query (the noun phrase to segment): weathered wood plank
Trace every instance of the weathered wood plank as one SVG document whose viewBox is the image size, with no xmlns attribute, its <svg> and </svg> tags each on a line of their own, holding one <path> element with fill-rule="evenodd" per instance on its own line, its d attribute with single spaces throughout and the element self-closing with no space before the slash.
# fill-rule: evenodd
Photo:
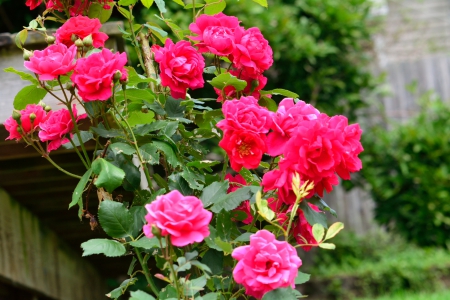
<svg viewBox="0 0 450 300">
<path fill-rule="evenodd" d="M 103 280 L 95 269 L 64 244 L 56 235 L 40 223 L 38 219 L 7 195 L 4 191 L 0 189 L 0 276 L 28 288 L 39 292 L 53 299 L 75 300 L 104 299 L 105 287 Z"/>
</svg>

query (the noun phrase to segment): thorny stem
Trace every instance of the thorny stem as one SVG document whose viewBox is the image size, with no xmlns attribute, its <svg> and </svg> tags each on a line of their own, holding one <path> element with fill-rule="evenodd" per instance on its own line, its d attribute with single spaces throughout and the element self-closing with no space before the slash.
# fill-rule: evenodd
<svg viewBox="0 0 450 300">
<path fill-rule="evenodd" d="M 147 182 L 148 182 L 148 186 L 151 192 L 153 192 L 152 181 L 147 167 L 139 149 L 137 141 L 133 131 L 127 120 L 122 115 L 119 111 L 116 106 L 115 99 L 114 95 L 113 98 L 112 105 L 115 111 L 121 118 L 126 125 L 128 130 L 130 131 L 132 138 L 132 143 L 135 149 L 142 168 L 145 174 Z"/>
<path fill-rule="evenodd" d="M 142 255 L 139 250 L 139 248 L 135 247 L 134 249 L 142 268 L 147 281 L 153 293 L 157 296 L 159 295 L 159 291 L 151 277 L 150 274 L 147 264 L 145 264 L 143 260 Z"/>
<path fill-rule="evenodd" d="M 155 79 L 157 78 L 156 73 L 156 71 L 153 64 L 152 53 L 150 47 L 148 38 L 147 38 L 143 32 L 139 32 L 139 40 L 141 44 L 143 54 L 145 70 L 148 77 L 148 78 Z M 156 89 L 155 91 L 156 86 L 155 86 L 154 82 L 149 82 L 149 86 L 155 93 Z"/>
</svg>

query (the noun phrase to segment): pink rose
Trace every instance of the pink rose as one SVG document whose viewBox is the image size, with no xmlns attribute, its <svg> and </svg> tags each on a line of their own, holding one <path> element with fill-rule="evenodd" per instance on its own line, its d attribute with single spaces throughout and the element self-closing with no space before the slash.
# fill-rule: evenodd
<svg viewBox="0 0 450 300">
<path fill-rule="evenodd" d="M 40 105 L 30 104 L 26 106 L 26 108 L 20 111 L 21 116 L 20 120 L 24 136 L 33 130 L 37 130 L 40 124 L 46 120 L 48 116 L 44 109 Z M 13 139 L 20 140 L 21 136 L 17 129 L 19 126 L 17 122 L 11 117 L 6 120 L 4 124 L 5 128 L 10 134 L 7 139 Z M 30 114 L 34 114 L 35 118 L 32 123 L 30 118 Z"/>
<path fill-rule="evenodd" d="M 225 119 L 217 123 L 217 126 L 224 131 L 237 130 L 245 130 L 257 133 L 267 133 L 272 125 L 272 112 L 268 111 L 266 107 L 261 107 L 256 99 L 251 96 L 246 97 L 241 97 L 240 100 L 236 100 L 226 101 L 223 105 L 222 109 L 224 114 Z"/>
<path fill-rule="evenodd" d="M 56 79 L 59 75 L 64 75 L 73 70 L 76 64 L 75 58 L 77 51 L 75 46 L 68 48 L 62 44 L 55 44 L 49 46 L 45 49 L 43 51 L 35 50 L 29 61 L 24 61 L 24 66 L 29 70 L 39 75 L 39 80 L 51 80 Z"/>
<path fill-rule="evenodd" d="M 152 224 L 161 230 L 161 235 L 165 236 L 169 235 L 173 246 L 182 247 L 195 242 L 200 242 L 210 235 L 209 226 L 208 226 L 212 218 L 212 213 L 204 208 L 202 203 L 196 196 L 183 196 L 179 191 L 175 190 L 165 195 L 159 196 L 151 203 L 145 206 L 148 212 L 145 217 L 148 223 L 143 228 L 145 235 L 150 238 L 153 237 L 152 230 Z"/>
<path fill-rule="evenodd" d="M 234 42 L 235 38 L 234 33 L 236 28 L 239 27 L 239 22 L 237 18 L 232 16 L 227 16 L 222 13 L 220 13 L 213 16 L 203 15 L 196 19 L 195 23 L 190 24 L 189 29 L 198 36 L 189 37 L 193 40 L 200 42 L 195 45 L 200 53 L 209 52 L 221 56 L 226 56 L 232 53 L 235 48 Z"/>
<path fill-rule="evenodd" d="M 225 132 L 223 139 L 219 142 L 219 146 L 225 150 L 230 159 L 231 166 L 234 171 L 239 172 L 244 167 L 248 169 L 254 169 L 258 167 L 261 161 L 263 155 L 266 151 L 265 136 L 261 134 L 257 134 L 251 131 L 239 130 L 233 131 Z"/>
<path fill-rule="evenodd" d="M 251 96 L 255 98 L 260 98 L 260 92 L 265 86 L 267 82 L 267 78 L 264 76 L 262 74 L 256 77 L 249 76 L 244 70 L 240 71 L 236 70 L 231 70 L 229 73 L 235 76 L 239 79 L 247 81 L 247 86 L 240 92 L 245 96 Z M 236 93 L 237 95 L 236 89 L 232 86 L 226 86 L 224 89 L 225 97 L 229 99 L 236 98 Z M 222 91 L 216 88 L 213 88 L 218 96 L 217 102 L 222 102 L 227 99 L 223 99 Z"/>
<path fill-rule="evenodd" d="M 263 36 L 258 28 L 255 27 L 245 30 L 241 28 L 235 31 L 236 41 L 235 40 L 236 46 L 232 55 L 233 57 L 232 61 L 234 66 L 238 69 L 245 69 L 247 73 L 252 76 L 256 76 L 262 73 L 269 68 L 273 63 L 273 52 L 267 40 Z"/>
<path fill-rule="evenodd" d="M 39 6 L 42 2 L 42 0 L 27 0 L 25 5 L 30 7 L 30 10 L 32 10 Z"/>
<path fill-rule="evenodd" d="M 170 88 L 171 96 L 176 99 L 185 99 L 187 88 L 195 89 L 204 87 L 203 70 L 205 66 L 205 61 L 203 57 L 196 49 L 192 47 L 188 41 L 180 41 L 174 44 L 171 39 L 167 39 L 164 47 L 156 46 L 152 47 L 155 57 L 155 61 L 159 62 L 161 82 L 162 85 Z"/>
<path fill-rule="evenodd" d="M 311 105 L 301 101 L 294 104 L 294 100 L 291 98 L 285 98 L 280 103 L 277 111 L 273 118 L 272 131 L 267 137 L 268 155 L 275 156 L 282 154 L 286 145 L 296 128 L 303 122 L 317 119 L 320 114 L 320 112 Z"/>
<path fill-rule="evenodd" d="M 264 294 L 277 288 L 290 287 L 295 288 L 295 279 L 298 273 L 298 268 L 302 265 L 302 261 L 298 256 L 294 247 L 285 241 L 278 241 L 273 234 L 266 230 L 261 230 L 250 237 L 250 245 L 238 247 L 232 252 L 232 257 L 239 261 L 233 271 L 233 276 L 236 282 L 243 285 L 245 289 L 245 293 L 258 299 L 262 298 Z"/>
<path fill-rule="evenodd" d="M 127 58 L 126 53 L 117 53 L 113 54 L 110 50 L 105 48 L 100 52 L 91 54 L 91 55 L 85 58 L 78 59 L 75 70 L 71 77 L 77 88 L 80 96 L 84 101 L 107 100 L 112 96 L 113 78 L 114 74 L 119 70 L 122 74 L 121 81 L 127 78 L 127 72 L 124 67 L 127 62 Z"/>
<path fill-rule="evenodd" d="M 230 193 L 235 191 L 243 186 L 244 186 L 248 185 L 244 178 L 239 174 L 235 175 L 237 176 L 233 176 L 230 174 L 226 174 L 225 179 L 229 181 L 229 187 L 226 193 Z M 253 221 L 253 217 L 251 213 L 251 210 L 249 200 L 245 200 L 235 209 L 233 210 L 234 212 L 239 211 L 244 213 L 248 216 L 242 221 L 245 224 L 249 224 Z"/>
<path fill-rule="evenodd" d="M 47 148 L 48 152 L 58 149 L 61 145 L 66 143 L 70 141 L 64 136 L 73 132 L 74 126 L 69 110 L 63 108 L 57 111 L 49 113 L 48 119 L 44 122 L 39 125 L 40 127 L 39 137 L 42 142 L 50 141 Z M 78 121 L 87 117 L 87 115 L 83 114 L 79 116 L 77 114 L 77 109 L 74 103 L 72 111 L 75 119 L 78 123 Z"/>
<path fill-rule="evenodd" d="M 78 38 L 83 39 L 90 35 L 92 36 L 93 44 L 95 48 L 103 47 L 105 42 L 109 37 L 104 33 L 99 31 L 101 27 L 101 24 L 99 20 L 95 18 L 93 19 L 83 16 L 77 16 L 69 19 L 56 31 L 55 36 L 57 42 L 70 46 L 74 44 L 72 40 L 72 35 L 74 35 Z M 83 1 L 87 3 L 89 1 Z"/>
</svg>

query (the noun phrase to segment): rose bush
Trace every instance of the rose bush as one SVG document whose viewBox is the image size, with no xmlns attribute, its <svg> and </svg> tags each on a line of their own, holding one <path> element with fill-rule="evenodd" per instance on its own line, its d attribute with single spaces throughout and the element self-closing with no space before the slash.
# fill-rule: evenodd
<svg viewBox="0 0 450 300">
<path fill-rule="evenodd" d="M 262 74 L 273 64 L 272 48 L 256 26 L 246 29 L 236 17 L 223 14 L 222 1 L 187 6 L 181 1 L 174 1 L 193 11 L 193 20 L 187 31 L 165 17 L 167 10 L 163 0 L 155 2 L 161 13 L 152 23 L 134 24 L 133 9 L 137 1 L 99 1 L 45 1 L 45 14 L 19 33 L 19 46 L 29 30 L 42 31 L 49 45 L 45 50 L 24 51 L 25 65 L 36 77 L 14 70 L 39 91 L 29 99 L 15 98 L 15 111 L 5 124 L 10 139 L 20 140 L 33 147 L 62 172 L 79 180 L 68 208 L 79 205 L 79 218 L 89 218 L 92 229 L 99 225 L 110 239 L 92 239 L 81 244 L 85 255 L 133 256 L 127 281 L 107 296 L 117 299 L 143 274 L 147 283 L 146 291 L 131 292 L 132 300 L 145 295 L 146 299 L 233 299 L 253 297 L 259 299 L 295 299 L 301 295 L 294 287 L 304 282 L 308 276 L 299 271 L 301 264 L 296 248 L 308 250 L 314 247 L 333 249 L 334 245 L 325 241 L 334 237 L 344 226 L 340 221 L 329 226 L 324 211 L 334 212 L 320 197 L 338 183 L 338 176 L 345 180 L 362 167 L 358 156 L 363 149 L 360 142 L 361 130 L 358 124 L 349 125 L 345 116 L 329 116 L 303 101 L 293 92 L 281 89 L 263 91 L 268 79 Z M 134 48 L 143 74 L 127 64 L 127 55 L 104 48 L 107 36 L 100 32 L 100 21 L 84 16 L 100 9 L 100 18 L 106 19 L 113 6 L 128 20 L 129 30 L 121 29 Z M 85 174 L 73 174 L 55 164 L 50 155 L 62 145 L 72 149 L 86 168 Z M 218 97 L 195 99 L 189 91 L 205 87 L 206 82 L 212 86 Z M 66 107 L 55 111 L 40 101 L 48 93 Z M 88 201 L 90 193 L 96 189 L 99 201 L 97 210 L 89 211 Z M 46 32 L 46 24 L 55 20 L 63 23 L 53 37 Z M 158 19 L 173 31 L 173 41 L 158 23 Z M 40 1 L 26 1 L 31 10 L 39 5 Z M 94 139 L 95 149 L 88 149 L 85 143 Z M 287 97 L 277 105 L 275 94 Z M 141 1 L 147 8 L 154 1 Z M 86 112 L 78 113 L 76 102 Z M 142 270 L 134 271 L 136 260 Z M 219 143 L 217 149 L 211 149 L 211 143 Z M 204 73 L 211 75 L 205 82 Z M 149 269 L 149 260 L 155 268 Z"/>
</svg>

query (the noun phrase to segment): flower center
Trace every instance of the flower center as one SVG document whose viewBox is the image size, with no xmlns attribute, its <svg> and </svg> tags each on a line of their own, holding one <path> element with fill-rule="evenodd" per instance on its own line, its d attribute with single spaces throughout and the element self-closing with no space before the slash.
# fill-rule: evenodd
<svg viewBox="0 0 450 300">
<path fill-rule="evenodd" d="M 245 143 L 241 143 L 243 144 L 238 145 L 238 151 L 240 155 L 240 157 L 246 156 L 252 154 L 252 153 L 251 149 L 249 145 Z"/>
</svg>

